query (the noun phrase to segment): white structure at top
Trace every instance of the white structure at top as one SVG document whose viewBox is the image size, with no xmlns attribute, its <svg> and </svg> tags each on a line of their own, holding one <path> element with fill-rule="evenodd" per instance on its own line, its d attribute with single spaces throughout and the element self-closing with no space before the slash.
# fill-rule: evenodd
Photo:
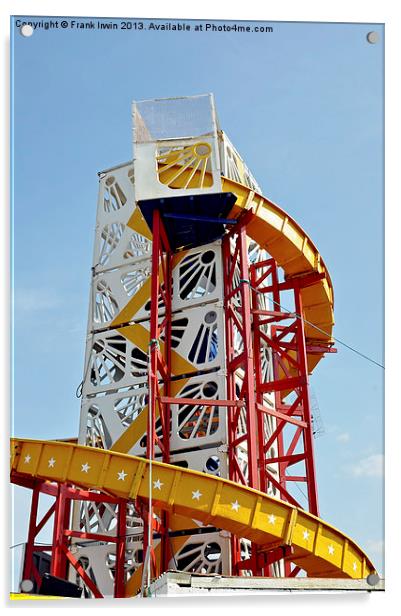
<svg viewBox="0 0 401 616">
<path fill-rule="evenodd" d="M 221 192 L 221 175 L 242 183 L 260 193 L 260 188 L 248 168 L 231 142 L 219 126 L 212 93 L 198 96 L 148 100 L 134 102 L 132 107 L 133 121 L 133 150 L 135 165 L 135 183 L 137 200 L 172 196 L 172 192 L 190 194 Z M 166 184 L 157 168 L 158 163 L 178 165 L 177 174 Z"/>
</svg>

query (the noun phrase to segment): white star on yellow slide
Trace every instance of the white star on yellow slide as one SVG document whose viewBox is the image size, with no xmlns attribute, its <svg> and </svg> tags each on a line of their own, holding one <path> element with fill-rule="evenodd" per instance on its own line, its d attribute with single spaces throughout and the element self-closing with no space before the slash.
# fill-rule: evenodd
<svg viewBox="0 0 401 616">
<path fill-rule="evenodd" d="M 236 511 L 237 513 L 238 511 L 240 507 L 240 506 L 237 500 L 233 503 L 231 503 L 231 509 Z"/>
</svg>

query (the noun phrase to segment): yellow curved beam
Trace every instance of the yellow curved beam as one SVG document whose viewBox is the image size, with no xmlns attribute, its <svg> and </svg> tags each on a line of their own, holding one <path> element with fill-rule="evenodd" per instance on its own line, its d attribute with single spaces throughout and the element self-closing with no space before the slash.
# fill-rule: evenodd
<svg viewBox="0 0 401 616">
<path fill-rule="evenodd" d="M 291 561 L 298 565 L 312 577 L 364 578 L 370 573 L 375 571 L 374 566 L 359 546 L 338 530 L 315 516 L 256 490 L 240 485 L 228 480 L 175 466 L 153 461 L 152 466 L 153 489 L 152 494 L 153 504 L 171 513 L 192 518 L 225 530 L 250 540 L 266 551 L 280 545 L 293 546 Z M 99 490 L 111 495 L 128 499 L 149 498 L 149 460 L 114 452 L 62 442 L 21 439 L 11 439 L 11 461 L 12 481 L 16 481 L 16 476 L 29 476 L 55 482 L 66 482 L 86 488 Z"/>
<path fill-rule="evenodd" d="M 296 222 L 283 210 L 265 197 L 256 193 L 251 189 L 232 180 L 222 177 L 222 188 L 224 192 L 232 192 L 238 197 L 230 215 L 236 217 L 245 210 L 252 209 L 256 216 L 247 226 L 247 235 L 257 242 L 261 248 L 265 248 L 284 271 L 286 279 L 300 277 L 315 272 L 325 276 L 316 283 L 301 290 L 301 294 L 305 324 L 305 335 L 307 343 L 320 345 L 329 347 L 333 343 L 332 332 L 334 321 L 334 297 L 332 283 L 327 269 L 317 249 L 308 236 Z M 308 353 L 308 368 L 310 373 L 324 355 Z"/>
<path fill-rule="evenodd" d="M 237 217 L 245 210 L 252 209 L 256 216 L 247 226 L 247 235 L 261 247 L 266 249 L 284 271 L 286 279 L 300 277 L 315 272 L 324 275 L 323 279 L 301 290 L 301 295 L 305 325 L 305 335 L 307 344 L 317 344 L 328 348 L 333 344 L 332 331 L 334 323 L 334 296 L 332 283 L 326 266 L 318 250 L 306 233 L 285 211 L 262 195 L 257 193 L 247 186 L 222 176 L 222 192 L 231 192 L 238 197 L 229 217 Z M 165 172 L 164 182 L 172 188 L 183 188 L 187 185 L 189 170 L 184 171 L 177 179 L 171 181 L 168 174 L 173 178 L 176 173 L 176 165 Z M 307 353 L 308 372 L 311 373 L 325 353 Z M 187 188 L 197 188 L 197 179 L 193 177 L 193 186 L 190 182 Z M 137 225 L 141 218 L 137 215 Z"/>
<path fill-rule="evenodd" d="M 10 600 L 14 601 L 17 600 L 55 600 L 66 599 L 66 597 L 58 596 L 45 595 L 41 595 L 37 594 L 37 595 L 25 593 L 10 593 Z"/>
</svg>

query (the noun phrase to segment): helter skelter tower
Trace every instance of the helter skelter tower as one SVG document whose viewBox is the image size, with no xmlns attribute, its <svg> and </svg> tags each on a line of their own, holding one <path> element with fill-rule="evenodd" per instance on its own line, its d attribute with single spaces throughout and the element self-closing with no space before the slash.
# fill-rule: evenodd
<svg viewBox="0 0 401 616">
<path fill-rule="evenodd" d="M 33 490 L 31 518 L 22 576 L 40 586 L 41 580 L 35 561 L 36 534 L 54 514 L 53 544 L 39 548 L 51 554 L 51 574 L 83 585 L 86 597 L 133 596 L 149 587 L 150 581 L 168 569 L 202 573 L 293 577 L 302 571 L 313 577 L 364 577 L 375 569 L 358 545 L 319 518 L 313 440 L 316 422 L 312 415 L 307 378 L 325 353 L 332 352 L 333 294 L 329 274 L 314 244 L 294 220 L 265 197 L 238 152 L 218 124 L 212 94 L 192 97 L 134 102 L 133 107 L 133 160 L 99 173 L 100 179 L 78 444 L 12 440 L 11 479 Z M 54 504 L 38 523 L 38 501 L 41 491 L 56 498 Z"/>
<path fill-rule="evenodd" d="M 95 244 L 79 443 L 162 460 L 168 463 L 224 477 L 263 490 L 270 495 L 297 502 L 288 489 L 286 469 L 297 463 L 305 467 L 296 479 L 307 483 L 309 509 L 317 514 L 310 410 L 306 384 L 299 385 L 290 423 L 278 425 L 280 390 L 275 383 L 287 371 L 307 375 L 305 360 L 296 347 L 298 332 L 289 330 L 295 341 L 291 350 L 279 341 L 288 337 L 280 309 L 277 267 L 263 248 L 246 234 L 253 212 L 246 207 L 239 217 L 228 219 L 236 201 L 235 193 L 223 187 L 223 177 L 245 186 L 250 197 L 262 190 L 218 124 L 212 95 L 194 97 L 145 101 L 133 103 L 133 162 L 101 172 Z M 155 539 L 165 568 L 210 573 L 250 572 L 256 568 L 250 565 L 252 550 L 250 542 L 210 526 L 202 527 L 190 518 L 159 517 L 152 512 L 159 524 L 168 526 L 171 537 Z M 141 565 L 148 542 L 148 518 L 145 510 L 145 529 L 139 511 L 130 506 L 128 565 L 133 571 Z M 103 591 L 112 583 L 106 563 L 111 559 L 110 546 L 88 545 L 77 551 Z M 80 527 L 90 531 L 114 532 L 117 513 L 91 503 L 81 504 Z M 284 576 L 283 560 L 276 558 L 267 573 Z M 297 427 L 286 440 L 289 425 Z M 293 327 L 298 328 L 298 321 L 290 314 Z M 295 359 L 284 366 L 290 352 Z M 148 423 L 150 405 L 153 425 Z M 267 462 L 260 468 L 261 455 Z"/>
</svg>

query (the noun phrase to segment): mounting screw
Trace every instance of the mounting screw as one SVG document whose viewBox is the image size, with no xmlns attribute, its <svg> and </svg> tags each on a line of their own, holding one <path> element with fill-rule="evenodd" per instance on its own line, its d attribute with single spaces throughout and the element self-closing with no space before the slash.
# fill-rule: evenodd
<svg viewBox="0 0 401 616">
<path fill-rule="evenodd" d="M 34 585 L 34 584 L 31 579 L 25 579 L 21 581 L 20 588 L 23 593 L 30 593 L 33 591 Z"/>
<path fill-rule="evenodd" d="M 372 573 L 367 576 L 366 580 L 369 585 L 374 586 L 380 581 L 380 578 L 378 574 L 376 573 Z"/>
<path fill-rule="evenodd" d="M 33 27 L 29 24 L 23 24 L 20 28 L 20 32 L 22 36 L 27 37 L 33 36 L 32 35 L 34 31 Z"/>
<path fill-rule="evenodd" d="M 367 34 L 367 41 L 372 44 L 376 44 L 379 40 L 379 36 L 378 32 L 374 31 L 372 31 Z"/>
</svg>

